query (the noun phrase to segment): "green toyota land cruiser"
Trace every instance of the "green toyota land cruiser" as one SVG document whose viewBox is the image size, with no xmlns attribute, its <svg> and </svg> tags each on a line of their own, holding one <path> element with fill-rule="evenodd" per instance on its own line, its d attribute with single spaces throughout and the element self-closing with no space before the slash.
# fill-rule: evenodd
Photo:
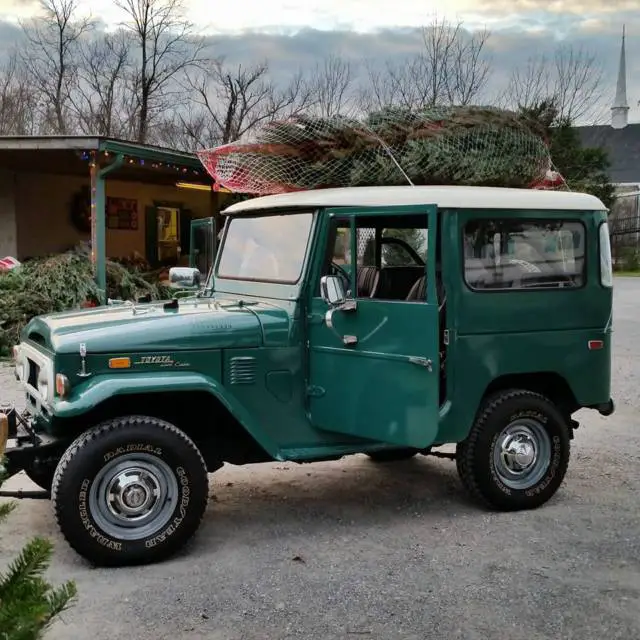
<svg viewBox="0 0 640 640">
<path fill-rule="evenodd" d="M 207 275 L 186 267 L 172 272 L 176 285 L 203 284 L 195 294 L 161 303 L 125 304 L 33 318 L 15 350 L 16 374 L 27 396 L 27 412 L 7 409 L 1 419 L 9 438 L 1 442 L 10 474 L 23 470 L 50 494 L 58 523 L 69 545 L 95 565 L 122 565 L 158 561 L 177 551 L 196 531 L 207 507 L 208 475 L 227 462 L 235 465 L 278 460 L 314 462 L 362 452 L 378 463 L 429 454 L 453 457 L 463 485 L 474 498 L 497 510 L 532 509 L 550 500 L 564 480 L 578 409 L 589 408 L 609 416 L 614 410 L 610 389 L 612 310 L 612 269 L 606 207 L 595 197 L 578 193 L 475 187 L 370 187 L 320 190 L 256 198 L 229 207 L 214 265 Z M 433 450 L 455 442 L 455 454 Z"/>
</svg>

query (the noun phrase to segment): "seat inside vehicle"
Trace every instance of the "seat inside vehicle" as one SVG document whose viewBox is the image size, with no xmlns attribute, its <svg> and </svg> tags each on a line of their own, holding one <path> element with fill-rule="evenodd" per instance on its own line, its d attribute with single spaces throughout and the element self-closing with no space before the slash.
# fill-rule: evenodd
<svg viewBox="0 0 640 640">
<path fill-rule="evenodd" d="M 358 268 L 357 279 L 357 293 L 358 297 L 370 297 L 372 293 L 378 274 L 378 269 L 374 266 L 363 266 Z"/>
<path fill-rule="evenodd" d="M 424 274 L 424 266 L 396 266 L 382 267 L 376 275 L 372 291 L 370 295 L 371 298 L 387 300 L 405 300 L 412 288 L 416 283 Z"/>
</svg>

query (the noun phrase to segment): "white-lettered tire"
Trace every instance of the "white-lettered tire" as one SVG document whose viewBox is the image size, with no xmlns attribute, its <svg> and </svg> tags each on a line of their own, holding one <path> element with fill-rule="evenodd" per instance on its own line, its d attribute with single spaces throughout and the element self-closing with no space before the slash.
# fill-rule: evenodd
<svg viewBox="0 0 640 640">
<path fill-rule="evenodd" d="M 457 470 L 463 483 L 472 496 L 493 508 L 503 511 L 512 511 L 536 508 L 549 500 L 556 492 L 562 483 L 567 470 L 570 456 L 570 429 L 561 413 L 549 399 L 537 393 L 526 390 L 512 389 L 499 392 L 486 399 L 467 438 L 458 445 L 456 453 Z"/>
<path fill-rule="evenodd" d="M 127 566 L 161 561 L 172 555 L 185 545 L 198 528 L 208 502 L 208 477 L 205 463 L 195 444 L 185 433 L 165 421 L 145 416 L 127 416 L 105 422 L 85 432 L 70 445 L 59 462 L 53 481 L 52 500 L 58 525 L 70 546 L 91 563 L 100 566 Z"/>
</svg>

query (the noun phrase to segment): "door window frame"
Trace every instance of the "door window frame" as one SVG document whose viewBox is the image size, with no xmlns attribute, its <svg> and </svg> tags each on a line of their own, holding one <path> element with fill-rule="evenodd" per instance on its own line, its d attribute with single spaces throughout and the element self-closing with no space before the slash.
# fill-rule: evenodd
<svg viewBox="0 0 640 640">
<path fill-rule="evenodd" d="M 425 215 L 427 222 L 427 252 L 424 268 L 424 274 L 426 278 L 426 299 L 419 302 L 421 303 L 438 305 L 435 277 L 429 277 L 430 263 L 434 269 L 430 272 L 435 274 L 436 260 L 438 253 L 438 208 L 436 204 L 425 204 L 423 205 L 401 205 L 393 207 L 333 207 L 325 209 L 324 222 L 319 242 L 323 243 L 318 253 L 319 257 L 315 274 L 313 278 L 312 297 L 316 298 L 320 297 L 320 281 L 334 249 L 334 244 L 330 244 L 331 240 L 335 243 L 335 236 L 332 232 L 332 226 L 337 221 L 348 221 L 348 226 L 350 230 L 350 251 L 351 255 L 350 292 L 349 299 L 358 300 L 356 293 L 357 279 L 357 229 L 356 220 L 360 218 L 414 216 Z M 366 299 L 371 301 L 393 304 L 402 304 L 407 302 L 403 300 L 387 300 L 371 298 Z"/>
</svg>

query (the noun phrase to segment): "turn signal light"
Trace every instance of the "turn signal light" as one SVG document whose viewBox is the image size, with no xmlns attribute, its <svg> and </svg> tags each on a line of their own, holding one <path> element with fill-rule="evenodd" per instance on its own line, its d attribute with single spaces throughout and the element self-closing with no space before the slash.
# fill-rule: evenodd
<svg viewBox="0 0 640 640">
<path fill-rule="evenodd" d="M 57 373 L 55 380 L 56 392 L 59 397 L 64 398 L 69 392 L 70 386 L 69 379 L 63 374 Z"/>
<path fill-rule="evenodd" d="M 113 358 L 109 360 L 109 369 L 127 369 L 131 367 L 131 362 L 130 358 L 126 357 L 122 357 L 118 358 Z"/>
</svg>

